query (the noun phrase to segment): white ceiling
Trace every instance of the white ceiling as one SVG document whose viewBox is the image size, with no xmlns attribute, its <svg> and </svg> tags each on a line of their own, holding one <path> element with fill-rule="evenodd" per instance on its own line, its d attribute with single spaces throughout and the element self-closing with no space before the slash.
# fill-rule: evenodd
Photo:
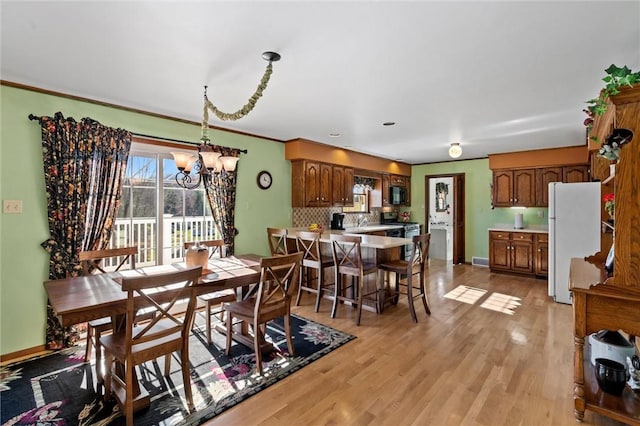
<svg viewBox="0 0 640 426">
<path fill-rule="evenodd" d="M 203 85 L 209 85 L 209 99 L 223 111 L 232 112 L 244 105 L 257 86 L 267 63 L 260 58 L 263 51 L 278 51 L 283 58 L 275 64 L 270 84 L 252 113 L 237 122 L 223 122 L 211 115 L 210 124 L 283 141 L 300 137 L 413 164 L 448 160 L 447 151 L 450 142 L 460 142 L 464 150 L 461 159 L 478 158 L 494 153 L 584 144 L 583 107 L 603 86 L 604 69 L 611 64 L 626 65 L 636 72 L 640 66 L 640 1 L 499 2 L 363 1 L 236 2 L 208 1 L 45 1 L 1 1 L 1 79 L 194 121 L 201 120 Z M 381 126 L 385 121 L 397 122 L 394 127 Z M 341 133 L 340 138 L 330 138 L 329 133 Z"/>
</svg>

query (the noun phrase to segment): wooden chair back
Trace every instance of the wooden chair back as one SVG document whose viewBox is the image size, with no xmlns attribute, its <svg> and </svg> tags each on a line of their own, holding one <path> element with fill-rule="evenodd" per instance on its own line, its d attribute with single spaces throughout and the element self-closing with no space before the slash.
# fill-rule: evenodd
<svg viewBox="0 0 640 426">
<path fill-rule="evenodd" d="M 292 254 L 262 258 L 260 262 L 261 272 L 259 287 L 255 298 L 254 317 L 258 323 L 263 323 L 275 318 L 281 317 L 285 315 L 289 315 L 291 300 L 296 289 L 299 278 L 300 265 L 303 254 L 299 252 Z"/>
<path fill-rule="evenodd" d="M 138 250 L 138 246 L 133 246 L 129 247 L 98 250 L 84 251 L 79 253 L 79 259 L 82 265 L 83 275 L 88 275 L 96 273 L 107 273 L 106 268 L 103 262 L 104 259 L 116 258 L 117 265 L 114 270 L 117 271 L 121 269 L 125 264 L 129 263 L 129 269 L 135 269 L 135 260 Z"/>
<path fill-rule="evenodd" d="M 288 254 L 287 239 L 288 232 L 286 228 L 267 228 L 267 232 L 269 245 L 271 256 L 277 256 L 284 255 Z"/>
<path fill-rule="evenodd" d="M 209 259 L 216 257 L 222 258 L 226 256 L 226 246 L 223 239 L 219 239 L 215 240 L 210 240 L 200 241 L 199 244 L 206 246 L 209 252 Z M 184 242 L 184 249 L 187 250 L 197 242 Z"/>
<path fill-rule="evenodd" d="M 125 340 L 127 358 L 135 365 L 180 349 L 184 340 L 188 340 L 193 320 L 196 294 L 196 285 L 202 273 L 202 267 L 193 268 L 160 274 L 127 278 L 122 278 L 122 290 L 127 292 L 126 327 L 126 335 Z M 137 311 L 153 306 L 156 310 L 156 316 L 143 326 L 135 327 Z M 178 303 L 188 299 L 186 311 L 183 316 L 174 314 L 172 308 Z M 141 351 L 132 349 L 134 346 L 153 341 L 159 342 L 156 346 Z M 166 338 L 173 335 L 172 339 Z"/>
<path fill-rule="evenodd" d="M 296 234 L 296 245 L 298 252 L 302 252 L 302 265 L 304 266 L 318 269 L 322 267 L 323 263 L 323 257 L 321 249 L 321 245 L 319 240 L 320 234 L 316 232 L 306 231 L 298 231 Z"/>
<path fill-rule="evenodd" d="M 412 243 L 412 250 L 407 263 L 407 277 L 417 273 L 424 274 L 428 257 L 430 241 L 430 233 L 412 236 L 413 245 Z"/>
<path fill-rule="evenodd" d="M 332 253 L 337 273 L 342 274 L 356 276 L 361 276 L 363 273 L 363 264 L 361 252 L 361 236 L 337 235 L 331 234 L 331 241 Z"/>
</svg>

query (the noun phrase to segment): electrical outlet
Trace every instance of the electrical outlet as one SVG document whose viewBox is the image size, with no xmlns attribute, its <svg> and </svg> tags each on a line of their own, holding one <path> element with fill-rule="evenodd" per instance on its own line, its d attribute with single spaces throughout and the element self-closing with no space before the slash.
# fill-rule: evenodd
<svg viewBox="0 0 640 426">
<path fill-rule="evenodd" d="M 3 213 L 12 214 L 18 214 L 22 213 L 22 200 L 4 200 L 3 203 Z"/>
<path fill-rule="evenodd" d="M 537 214 L 538 216 L 538 218 L 544 218 L 544 212 L 543 210 L 539 210 Z"/>
</svg>

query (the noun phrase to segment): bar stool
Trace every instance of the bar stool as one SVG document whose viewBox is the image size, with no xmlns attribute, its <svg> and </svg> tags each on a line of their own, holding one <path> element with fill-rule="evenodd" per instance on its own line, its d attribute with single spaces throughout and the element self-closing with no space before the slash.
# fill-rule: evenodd
<svg viewBox="0 0 640 426">
<path fill-rule="evenodd" d="M 337 307 L 339 301 L 347 301 L 357 305 L 356 325 L 360 326 L 362 307 L 365 299 L 375 301 L 376 313 L 380 313 L 379 306 L 379 292 L 377 288 L 377 279 L 365 282 L 365 277 L 371 274 L 378 274 L 378 269 L 374 262 L 363 262 L 361 254 L 361 236 L 337 235 L 332 234 L 331 239 L 332 253 L 335 266 L 335 286 L 333 307 L 331 317 L 335 318 Z M 351 283 L 345 287 L 344 278 L 351 277 Z M 372 290 L 370 286 L 371 281 L 374 283 Z M 353 293 L 350 295 L 346 292 L 349 290 Z"/>
<path fill-rule="evenodd" d="M 210 345 L 212 342 L 212 334 L 211 319 L 216 315 L 221 314 L 220 321 L 224 322 L 224 314 L 223 303 L 232 303 L 237 301 L 237 297 L 236 292 L 232 289 L 225 289 L 214 292 L 202 294 L 197 296 L 197 302 L 205 304 L 205 310 L 207 343 Z M 201 245 L 206 246 L 209 251 L 209 259 L 216 257 L 226 257 L 225 245 L 222 239 L 210 240 L 198 242 Z M 189 249 L 196 242 L 184 242 L 184 250 Z"/>
<path fill-rule="evenodd" d="M 271 256 L 285 255 L 288 254 L 287 239 L 288 232 L 286 228 L 271 228 L 267 227 L 267 233 L 269 245 Z"/>
<path fill-rule="evenodd" d="M 296 301 L 296 306 L 300 304 L 301 295 L 303 290 L 316 294 L 315 308 L 315 312 L 319 312 L 320 303 L 324 292 L 330 291 L 327 287 L 325 280 L 327 276 L 324 272 L 324 268 L 329 268 L 334 266 L 333 259 L 326 258 L 322 253 L 319 239 L 321 235 L 317 232 L 303 231 L 298 231 L 296 234 L 296 243 L 298 252 L 302 252 L 303 254 L 301 265 L 301 271 L 299 277 L 299 283 Z M 316 283 L 315 288 L 312 284 L 314 280 Z M 314 275 L 315 270 L 315 279 Z"/>
<path fill-rule="evenodd" d="M 416 312 L 414 306 L 414 299 L 421 298 L 426 312 L 429 316 L 431 314 L 424 285 L 426 262 L 428 258 L 430 239 L 430 233 L 414 236 L 411 253 L 409 257 L 410 261 L 403 260 L 391 261 L 379 265 L 379 269 L 383 271 L 385 286 L 389 288 L 389 277 L 390 273 L 395 273 L 395 287 L 394 302 L 397 303 L 400 292 L 400 287 L 406 287 L 406 291 L 410 313 L 414 322 L 418 323 Z"/>
</svg>

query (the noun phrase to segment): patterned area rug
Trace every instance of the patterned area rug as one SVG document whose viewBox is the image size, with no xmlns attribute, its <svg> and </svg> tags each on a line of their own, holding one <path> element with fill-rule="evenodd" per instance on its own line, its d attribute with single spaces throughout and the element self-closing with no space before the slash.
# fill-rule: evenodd
<svg viewBox="0 0 640 426">
<path fill-rule="evenodd" d="M 255 357 L 251 349 L 235 342 L 230 357 L 224 356 L 225 337 L 215 331 L 213 345 L 208 345 L 202 327 L 196 326 L 190 340 L 191 383 L 196 409 L 192 414 L 187 412 L 180 367 L 175 353 L 170 378 L 163 377 L 164 359 L 148 362 L 138 370 L 141 382 L 152 396 L 151 408 L 135 414 L 135 425 L 198 425 L 282 379 L 355 338 L 350 335 L 292 314 L 293 341 L 296 355 L 289 358 L 281 322 L 272 322 L 267 330 L 267 339 L 273 343 L 276 349 L 271 357 L 263 360 L 264 375 L 259 377 L 254 373 Z M 95 365 L 84 362 L 84 345 L 13 364 L 0 368 L 1 425 L 124 425 L 125 421 L 114 401 L 104 403 L 95 390 Z"/>
</svg>

